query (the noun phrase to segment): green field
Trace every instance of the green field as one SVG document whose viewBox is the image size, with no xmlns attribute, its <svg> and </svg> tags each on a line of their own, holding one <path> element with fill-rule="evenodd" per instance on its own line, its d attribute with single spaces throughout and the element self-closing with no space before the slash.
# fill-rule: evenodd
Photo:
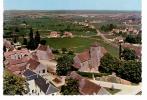
<svg viewBox="0 0 147 100">
<path fill-rule="evenodd" d="M 113 47 L 110 45 L 104 42 L 101 38 L 97 36 L 97 38 L 95 35 L 95 38 L 91 37 L 86 38 L 82 37 L 66 38 L 45 38 L 45 41 L 46 39 L 48 45 L 53 48 L 58 49 L 65 48 L 70 49 L 77 53 L 79 52 L 83 52 L 85 49 L 89 49 L 89 48 L 94 42 L 98 42 L 101 46 L 105 47 L 109 53 L 110 53 L 114 56 L 118 57 L 118 49 L 114 47 Z"/>
<path fill-rule="evenodd" d="M 73 33 L 75 35 L 88 35 L 86 36 L 92 35 L 96 35 L 96 30 L 88 27 L 76 24 L 75 24 L 72 22 L 68 21 L 64 21 L 60 19 L 56 18 L 48 17 L 44 17 L 40 18 L 12 18 L 5 22 L 4 23 L 4 31 L 5 35 L 9 35 L 12 31 L 14 31 L 16 27 L 19 29 L 19 33 L 18 31 L 17 34 L 22 34 L 27 35 L 29 32 L 29 27 L 31 27 L 35 30 L 34 31 L 38 30 L 42 36 L 43 35 L 47 34 L 51 31 L 60 31 L 58 32 L 65 31 L 69 31 Z M 27 25 L 27 27 L 21 26 L 21 24 L 24 24 L 24 21 Z"/>
</svg>

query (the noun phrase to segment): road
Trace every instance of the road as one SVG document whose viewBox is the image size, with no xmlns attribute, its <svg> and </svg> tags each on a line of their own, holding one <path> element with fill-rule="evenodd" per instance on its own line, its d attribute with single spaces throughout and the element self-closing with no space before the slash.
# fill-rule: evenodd
<svg viewBox="0 0 147 100">
<path fill-rule="evenodd" d="M 89 80 L 103 87 L 112 88 L 113 87 L 114 89 L 118 89 L 122 90 L 114 95 L 135 95 L 141 91 L 141 84 L 134 86 L 136 85 L 127 85 L 114 83 L 108 82 L 99 81 L 95 80 Z"/>
</svg>

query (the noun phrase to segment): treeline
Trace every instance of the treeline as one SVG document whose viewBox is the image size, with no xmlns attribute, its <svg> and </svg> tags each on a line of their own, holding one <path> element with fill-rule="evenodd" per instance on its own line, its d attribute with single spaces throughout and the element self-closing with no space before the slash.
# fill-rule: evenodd
<svg viewBox="0 0 147 100">
<path fill-rule="evenodd" d="M 142 69 L 141 71 L 142 67 L 141 62 L 136 60 L 136 55 L 135 57 L 134 51 L 128 49 L 124 49 L 122 57 L 124 58 L 121 60 L 117 58 L 112 56 L 113 55 L 108 54 L 108 53 L 103 56 L 100 62 L 101 62 L 100 66 L 99 67 L 99 71 L 103 73 L 107 73 L 112 74 L 112 72 L 115 72 L 117 76 L 121 77 L 121 78 L 125 79 L 134 83 L 138 83 L 141 82 L 142 78 L 141 77 Z"/>
<path fill-rule="evenodd" d="M 125 42 L 137 44 L 141 44 L 142 43 L 141 40 L 141 34 L 137 34 L 139 35 L 127 35 L 125 39 Z"/>
<path fill-rule="evenodd" d="M 117 28 L 117 26 L 113 24 L 108 24 L 106 25 L 102 25 L 100 28 L 101 31 L 107 32 L 111 31 L 115 28 Z"/>
</svg>

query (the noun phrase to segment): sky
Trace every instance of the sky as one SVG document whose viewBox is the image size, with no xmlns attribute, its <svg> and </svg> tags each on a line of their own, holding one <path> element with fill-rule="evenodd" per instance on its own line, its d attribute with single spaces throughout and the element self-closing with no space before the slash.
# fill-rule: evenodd
<svg viewBox="0 0 147 100">
<path fill-rule="evenodd" d="M 4 9 L 7 10 L 135 10 L 140 11 L 141 9 L 141 0 L 4 0 Z"/>
</svg>

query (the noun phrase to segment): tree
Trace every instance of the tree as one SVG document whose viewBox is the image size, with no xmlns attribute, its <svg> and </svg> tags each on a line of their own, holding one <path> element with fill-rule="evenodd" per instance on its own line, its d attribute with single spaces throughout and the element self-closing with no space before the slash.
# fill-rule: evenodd
<svg viewBox="0 0 147 100">
<path fill-rule="evenodd" d="M 22 78 L 13 74 L 10 72 L 5 70 L 4 73 L 3 88 L 3 94 L 6 95 L 20 95 L 27 94 L 27 84 L 25 80 L 25 79 Z"/>
<path fill-rule="evenodd" d="M 135 39 L 134 36 L 130 35 L 128 35 L 127 37 L 126 35 L 125 42 L 131 43 L 135 43 Z"/>
<path fill-rule="evenodd" d="M 67 51 L 67 49 L 66 48 L 62 48 L 62 52 L 64 55 Z"/>
<path fill-rule="evenodd" d="M 31 27 L 30 30 L 29 36 L 30 40 L 33 39 L 33 29 Z"/>
<path fill-rule="evenodd" d="M 16 32 L 20 32 L 19 28 L 17 27 L 16 26 L 14 31 Z"/>
<path fill-rule="evenodd" d="M 40 43 L 42 45 L 46 45 L 46 40 L 41 40 Z"/>
<path fill-rule="evenodd" d="M 121 65 L 120 66 L 121 62 L 121 61 L 115 57 L 114 57 L 108 53 L 107 53 L 101 58 L 100 62 L 99 71 L 103 73 L 109 73 L 116 72 L 116 71 Z"/>
<path fill-rule="evenodd" d="M 13 39 L 14 44 L 15 43 L 17 43 L 17 38 L 15 36 Z"/>
<path fill-rule="evenodd" d="M 37 47 L 40 42 L 40 35 L 38 31 L 36 31 L 35 38 L 35 40 L 37 45 Z"/>
<path fill-rule="evenodd" d="M 58 75 L 63 76 L 67 75 L 69 71 L 70 72 L 73 68 L 72 64 L 73 66 L 73 57 L 69 55 L 65 54 L 67 55 L 64 55 L 58 58 L 57 61 L 57 70 L 56 71 Z"/>
<path fill-rule="evenodd" d="M 28 43 L 28 49 L 33 50 L 35 50 L 37 48 L 35 40 L 32 38 Z"/>
<path fill-rule="evenodd" d="M 60 92 L 64 95 L 78 95 L 79 93 L 79 87 L 78 80 L 77 80 L 70 78 L 68 79 L 66 79 L 66 84 L 61 87 L 61 91 Z"/>
<path fill-rule="evenodd" d="M 33 30 L 34 29 L 30 28 L 29 39 L 30 39 L 28 43 L 28 47 L 27 45 L 28 49 L 33 50 L 35 50 L 37 48 L 35 38 L 34 40 L 33 34 Z"/>
<path fill-rule="evenodd" d="M 28 43 L 26 38 L 23 38 L 23 45 L 27 45 Z"/>
<path fill-rule="evenodd" d="M 67 53 L 70 55 L 74 55 L 74 51 L 71 50 Z"/>
<path fill-rule="evenodd" d="M 141 77 L 142 70 L 141 69 L 141 62 L 133 61 L 129 60 L 131 61 L 125 61 L 123 67 L 121 68 L 122 72 L 121 75 L 120 73 L 121 78 L 128 80 L 134 83 L 138 83 L 141 82 L 142 78 Z"/>
<path fill-rule="evenodd" d="M 128 48 L 125 48 L 122 53 L 122 55 L 125 61 L 126 60 L 135 60 L 137 58 L 135 54 L 135 51 Z"/>
</svg>

